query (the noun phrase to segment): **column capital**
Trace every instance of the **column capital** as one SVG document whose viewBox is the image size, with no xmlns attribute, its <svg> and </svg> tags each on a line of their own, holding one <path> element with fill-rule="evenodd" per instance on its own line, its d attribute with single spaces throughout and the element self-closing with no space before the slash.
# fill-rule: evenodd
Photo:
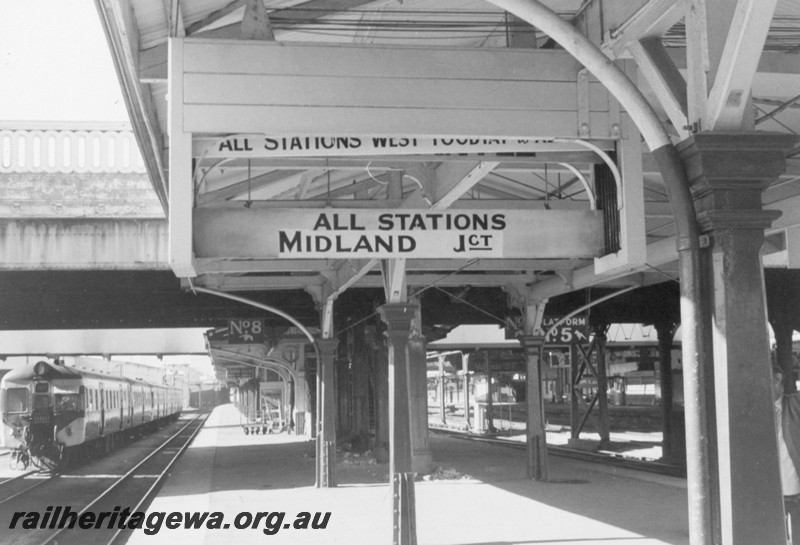
<svg viewBox="0 0 800 545">
<path fill-rule="evenodd" d="M 538 355 L 540 349 L 546 338 L 542 335 L 522 335 L 518 337 L 521 344 L 524 350 L 526 355 Z"/>
<path fill-rule="evenodd" d="M 786 153 L 793 148 L 798 139 L 795 135 L 761 132 L 727 132 L 723 133 L 707 132 L 693 135 L 678 144 L 677 149 L 684 163 L 694 199 L 698 199 L 715 190 L 763 190 L 778 176 L 784 172 Z"/>
<path fill-rule="evenodd" d="M 388 335 L 405 334 L 407 337 L 411 330 L 411 323 L 415 317 L 419 305 L 414 303 L 387 303 L 377 308 L 382 320 L 387 325 Z"/>
<path fill-rule="evenodd" d="M 761 194 L 786 169 L 786 154 L 796 143 L 798 139 L 795 135 L 760 132 L 708 132 L 693 135 L 678 144 L 677 148 L 685 167 L 697 213 L 697 219 L 702 232 L 712 232 L 723 229 L 763 230 L 770 227 L 781 212 L 762 209 Z"/>
<path fill-rule="evenodd" d="M 339 342 L 338 338 L 320 338 L 315 341 L 319 349 L 320 353 L 320 357 L 324 357 L 328 356 L 332 357 L 335 353 L 338 347 Z"/>
</svg>

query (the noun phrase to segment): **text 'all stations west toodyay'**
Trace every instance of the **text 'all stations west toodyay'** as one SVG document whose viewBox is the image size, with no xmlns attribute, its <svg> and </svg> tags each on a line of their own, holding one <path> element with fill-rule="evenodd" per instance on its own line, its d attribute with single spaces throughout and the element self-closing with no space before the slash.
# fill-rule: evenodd
<svg viewBox="0 0 800 545">
<path fill-rule="evenodd" d="M 504 213 L 445 212 L 375 212 L 319 212 L 308 229 L 279 229 L 278 234 L 278 254 L 282 257 L 319 257 L 323 256 L 376 257 L 434 257 L 479 255 L 485 257 L 496 257 L 502 254 L 502 235 L 507 226 Z"/>
<path fill-rule="evenodd" d="M 309 156 L 375 155 L 386 154 L 427 154 L 531 152 L 538 150 L 543 146 L 553 146 L 552 139 L 496 138 L 419 137 L 377 136 L 320 136 L 302 135 L 284 136 L 236 135 L 217 140 L 212 146 L 204 151 L 203 155 L 210 158 L 221 157 L 276 157 Z"/>
</svg>

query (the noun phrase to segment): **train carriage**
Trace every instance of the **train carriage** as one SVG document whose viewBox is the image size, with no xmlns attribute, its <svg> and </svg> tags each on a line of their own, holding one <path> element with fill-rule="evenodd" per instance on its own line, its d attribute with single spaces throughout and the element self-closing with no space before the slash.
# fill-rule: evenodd
<svg viewBox="0 0 800 545">
<path fill-rule="evenodd" d="M 181 397 L 178 389 L 136 381 L 131 379 L 85 372 L 57 363 L 41 361 L 34 365 L 15 369 L 6 374 L 0 382 L 0 403 L 4 427 L 2 442 L 4 446 L 24 451 L 25 455 L 39 465 L 50 467 L 67 464 L 75 457 L 94 451 L 106 451 L 114 447 L 123 436 L 178 417 L 181 409 Z"/>
</svg>

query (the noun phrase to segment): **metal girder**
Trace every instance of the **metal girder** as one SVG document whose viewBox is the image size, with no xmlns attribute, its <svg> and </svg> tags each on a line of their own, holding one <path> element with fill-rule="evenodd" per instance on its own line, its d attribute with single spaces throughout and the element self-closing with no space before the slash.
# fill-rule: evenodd
<svg viewBox="0 0 800 545">
<path fill-rule="evenodd" d="M 431 207 L 433 209 L 438 209 L 447 208 L 451 205 L 473 187 L 485 176 L 497 166 L 500 162 L 493 162 L 483 161 L 473 165 L 469 165 L 466 172 L 450 172 L 446 175 L 439 169 L 445 169 L 453 163 L 445 163 L 436 170 L 435 200 Z"/>
<path fill-rule="evenodd" d="M 185 29 L 183 21 L 183 16 L 181 4 L 181 0 L 163 0 L 165 12 L 169 26 L 168 36 L 173 37 L 181 37 L 185 35 Z"/>
<path fill-rule="evenodd" d="M 262 0 L 246 0 L 245 5 L 245 9 L 241 24 L 241 36 L 244 39 L 259 40 L 269 40 L 274 41 L 275 38 L 269 16 Z"/>
<path fill-rule="evenodd" d="M 671 0 L 650 0 L 630 14 L 624 21 L 618 22 L 626 13 L 612 13 L 614 17 L 610 20 L 606 19 L 603 23 L 609 30 L 604 38 L 602 45 L 603 50 L 612 58 L 626 58 L 630 46 L 646 38 L 659 38 L 684 16 L 682 3 Z M 617 8 L 630 10 L 636 6 L 635 2 L 624 2 L 625 7 Z M 592 17 L 608 17 L 606 12 L 593 15 L 590 10 L 586 15 Z M 593 25 L 598 22 L 592 21 Z"/>
<path fill-rule="evenodd" d="M 199 194 L 196 200 L 198 206 L 205 206 L 216 203 L 220 201 L 226 201 L 246 194 L 259 189 L 273 183 L 284 179 L 297 173 L 293 171 L 276 170 L 234 183 L 223 188 Z"/>
<path fill-rule="evenodd" d="M 682 139 L 688 136 L 688 108 L 686 82 L 667 53 L 661 42 L 660 38 L 654 37 L 631 42 L 628 48 L 640 71 L 650 85 L 673 125 Z"/>
<path fill-rule="evenodd" d="M 389 259 L 381 261 L 381 268 L 385 295 L 387 302 L 392 303 L 403 302 L 407 300 L 408 293 L 407 288 L 405 264 L 406 259 Z"/>
<path fill-rule="evenodd" d="M 255 259 L 240 260 L 200 259 L 195 260 L 198 274 L 228 274 L 232 275 L 282 273 L 312 274 L 317 273 L 325 274 L 332 286 L 341 290 L 352 277 L 338 275 L 349 267 L 353 272 L 361 267 L 356 262 L 361 260 L 348 260 L 343 264 L 339 264 L 335 261 L 321 259 L 312 261 L 301 259 L 259 260 Z M 570 269 L 591 263 L 588 259 L 493 259 L 478 261 L 469 271 L 527 272 Z M 463 264 L 462 260 L 444 259 L 407 259 L 406 268 L 413 282 L 416 273 L 444 271 L 460 268 Z"/>
<path fill-rule="evenodd" d="M 733 130 L 741 128 L 745 120 L 746 109 L 754 77 L 778 0 L 739 0 L 729 29 L 712 88 L 708 98 L 707 118 L 703 121 L 703 127 L 708 130 Z"/>
</svg>

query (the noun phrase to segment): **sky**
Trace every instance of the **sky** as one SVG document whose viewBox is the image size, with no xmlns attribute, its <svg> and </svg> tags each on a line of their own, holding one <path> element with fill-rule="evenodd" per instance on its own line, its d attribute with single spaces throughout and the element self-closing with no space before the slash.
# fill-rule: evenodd
<svg viewBox="0 0 800 545">
<path fill-rule="evenodd" d="M 91 121 L 116 122 L 128 120 L 121 93 L 97 11 L 93 0 L 0 0 L 0 103 L 0 121 Z"/>
<path fill-rule="evenodd" d="M 108 47 L 95 5 L 94 0 L 0 0 L 0 105 L 0 127 L 4 121 L 34 121 L 127 122 L 128 118 Z M 211 371 L 208 358 L 191 358 L 192 365 L 204 372 Z"/>
</svg>

